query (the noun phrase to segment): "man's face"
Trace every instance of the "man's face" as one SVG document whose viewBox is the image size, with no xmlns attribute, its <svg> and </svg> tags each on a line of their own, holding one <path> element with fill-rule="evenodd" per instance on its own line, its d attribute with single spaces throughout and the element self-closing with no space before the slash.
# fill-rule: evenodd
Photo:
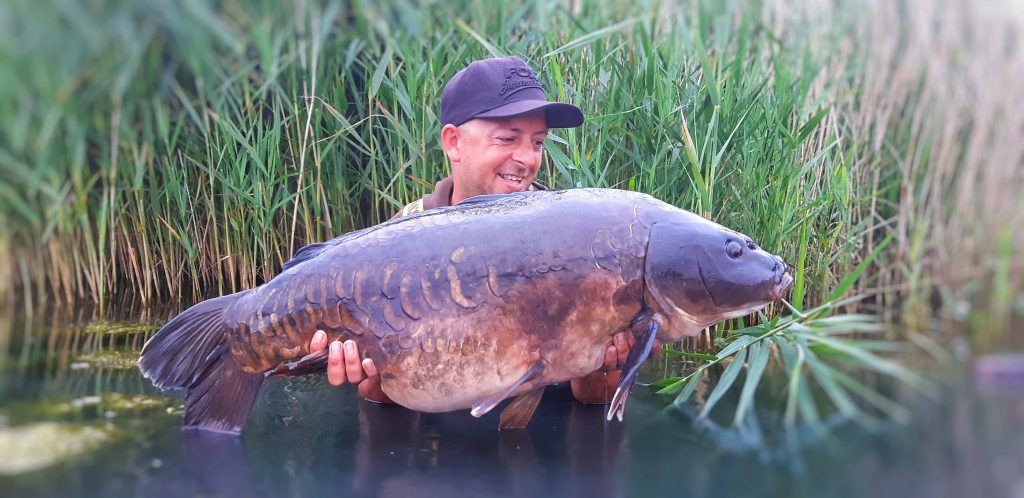
<svg viewBox="0 0 1024 498">
<path fill-rule="evenodd" d="M 446 150 L 452 160 L 454 181 L 453 203 L 475 195 L 517 192 L 527 190 L 534 179 L 541 163 L 543 145 L 548 131 L 543 110 L 511 118 L 489 119 L 474 119 L 458 127 L 455 140 L 443 137 Z"/>
</svg>

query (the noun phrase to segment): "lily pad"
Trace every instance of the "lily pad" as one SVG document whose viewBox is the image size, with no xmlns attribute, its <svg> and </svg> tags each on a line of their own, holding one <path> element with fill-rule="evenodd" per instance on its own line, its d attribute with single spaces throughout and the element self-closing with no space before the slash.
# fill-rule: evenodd
<svg viewBox="0 0 1024 498">
<path fill-rule="evenodd" d="M 12 476 L 45 469 L 73 459 L 97 448 L 113 440 L 113 433 L 109 430 L 92 426 L 57 422 L 39 422 L 30 424 L 11 427 L 0 427 L 0 445 L 5 451 L 5 456 L 0 461 L 0 475 Z"/>
</svg>

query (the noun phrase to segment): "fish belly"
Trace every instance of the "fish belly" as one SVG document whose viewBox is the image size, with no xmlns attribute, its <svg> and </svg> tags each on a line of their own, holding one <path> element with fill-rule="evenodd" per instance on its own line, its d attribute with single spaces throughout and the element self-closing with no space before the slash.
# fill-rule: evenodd
<svg viewBox="0 0 1024 498">
<path fill-rule="evenodd" d="M 427 412 L 444 412 L 469 408 L 481 400 L 507 390 L 536 363 L 542 363 L 545 368 L 540 376 L 521 386 L 512 395 L 531 390 L 537 387 L 582 376 L 600 368 L 604 352 L 614 328 L 602 323 L 594 323 L 595 334 L 590 328 L 564 330 L 549 337 L 532 330 L 518 329 L 500 318 L 492 319 L 492 326 L 469 333 L 446 334 L 442 337 L 435 334 L 425 334 L 416 341 L 418 347 L 409 349 L 388 360 L 381 372 L 383 390 L 394 402 L 411 409 Z M 460 323 L 451 323 L 447 330 L 459 330 Z"/>
</svg>

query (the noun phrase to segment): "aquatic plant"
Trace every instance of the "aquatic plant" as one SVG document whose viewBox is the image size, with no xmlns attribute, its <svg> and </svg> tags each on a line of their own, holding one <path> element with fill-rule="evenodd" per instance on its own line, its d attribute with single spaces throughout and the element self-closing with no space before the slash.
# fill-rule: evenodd
<svg viewBox="0 0 1024 498">
<path fill-rule="evenodd" d="M 897 401 L 883 394 L 878 387 L 864 384 L 864 373 L 886 376 L 913 389 L 920 395 L 936 398 L 939 386 L 887 355 L 910 351 L 906 344 L 880 338 L 885 329 L 876 316 L 833 313 L 839 303 L 830 302 L 804 312 L 791 307 L 792 314 L 770 318 L 763 316 L 760 324 L 737 329 L 716 331 L 717 352 L 713 355 L 669 350 L 669 354 L 699 361 L 699 366 L 683 376 L 665 378 L 655 383 L 658 394 L 674 395 L 673 406 L 680 408 L 690 400 L 712 368 L 725 365 L 713 388 L 700 401 L 696 421 L 706 419 L 726 394 L 736 387 L 742 386 L 729 424 L 749 436 L 758 436 L 759 424 L 755 419 L 753 409 L 762 378 L 772 362 L 785 380 L 786 403 L 784 407 L 760 407 L 767 410 L 775 409 L 783 413 L 784 427 L 791 430 L 801 426 L 817 431 L 826 430 L 825 421 L 835 413 L 848 420 L 870 428 L 886 421 L 909 422 L 909 412 Z M 829 402 L 824 406 L 819 400 L 823 397 Z"/>
<path fill-rule="evenodd" d="M 158 325 L 146 323 L 117 322 L 105 320 L 100 320 L 88 324 L 83 327 L 83 332 L 91 334 L 135 334 L 149 332 L 155 332 L 159 327 Z"/>
</svg>

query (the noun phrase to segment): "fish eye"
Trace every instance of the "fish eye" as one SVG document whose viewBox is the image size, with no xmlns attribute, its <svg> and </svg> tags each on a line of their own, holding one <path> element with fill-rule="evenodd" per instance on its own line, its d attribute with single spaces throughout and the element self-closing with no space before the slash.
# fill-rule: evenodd
<svg viewBox="0 0 1024 498">
<path fill-rule="evenodd" d="M 738 258 L 742 255 L 743 251 L 742 246 L 738 242 L 734 241 L 729 241 L 726 245 L 726 252 L 729 257 L 734 259 Z"/>
</svg>

